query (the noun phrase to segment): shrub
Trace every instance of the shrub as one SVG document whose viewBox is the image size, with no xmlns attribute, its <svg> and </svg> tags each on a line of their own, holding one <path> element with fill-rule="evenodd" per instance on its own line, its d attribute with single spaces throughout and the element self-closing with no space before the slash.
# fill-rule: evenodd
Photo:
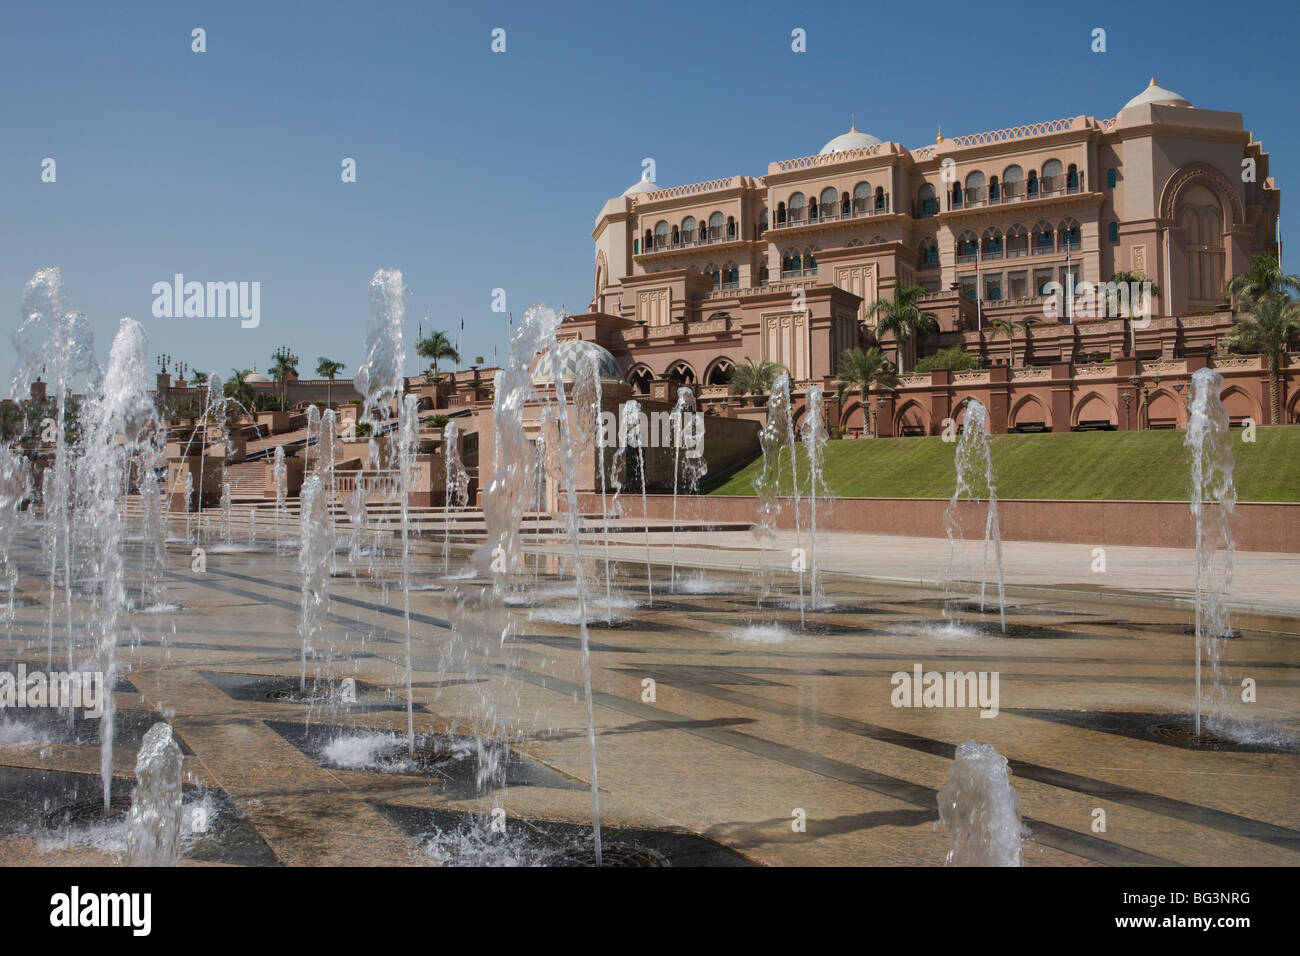
<svg viewBox="0 0 1300 956">
<path fill-rule="evenodd" d="M 919 359 L 916 364 L 914 371 L 919 373 L 937 370 L 960 371 L 973 370 L 978 367 L 978 359 L 975 355 L 965 352 L 958 346 L 953 346 L 938 350 L 935 354 Z"/>
</svg>

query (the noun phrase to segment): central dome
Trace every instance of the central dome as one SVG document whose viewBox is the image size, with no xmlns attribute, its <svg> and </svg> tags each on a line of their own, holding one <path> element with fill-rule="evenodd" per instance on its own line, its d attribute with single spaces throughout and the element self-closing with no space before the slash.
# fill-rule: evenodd
<svg viewBox="0 0 1300 956">
<path fill-rule="evenodd" d="M 579 340 L 568 340 L 557 344 L 539 357 L 532 371 L 533 385 L 547 385 L 553 383 L 557 364 L 562 381 L 572 383 L 580 364 L 586 356 L 591 356 L 595 362 L 597 373 L 602 382 L 624 384 L 624 379 L 622 370 L 617 360 L 610 352 L 594 342 Z"/>
<path fill-rule="evenodd" d="M 851 130 L 832 139 L 821 149 L 818 155 L 826 155 L 871 146 L 880 145 L 881 141 L 875 137 L 863 132 L 858 131 L 851 123 Z"/>
<path fill-rule="evenodd" d="M 660 190 L 662 188 L 647 176 L 643 177 L 623 192 L 624 196 L 648 193 Z"/>
</svg>

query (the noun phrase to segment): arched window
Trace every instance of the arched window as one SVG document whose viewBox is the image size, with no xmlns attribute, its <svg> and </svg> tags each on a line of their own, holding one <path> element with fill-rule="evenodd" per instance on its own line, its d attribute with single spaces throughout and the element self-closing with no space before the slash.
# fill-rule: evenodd
<svg viewBox="0 0 1300 956">
<path fill-rule="evenodd" d="M 779 202 L 777 209 L 777 223 L 779 227 L 785 224 L 787 220 L 786 208 L 784 202 Z"/>
<path fill-rule="evenodd" d="M 782 260 L 782 278 L 797 277 L 802 274 L 802 260 L 798 251 L 793 249 L 787 249 L 783 255 Z"/>
<path fill-rule="evenodd" d="M 887 199 L 882 186 L 878 186 L 875 191 L 875 210 L 877 213 L 887 211 Z"/>
<path fill-rule="evenodd" d="M 968 174 L 965 181 L 965 195 L 964 200 L 966 205 L 982 203 L 986 199 L 985 192 L 986 180 L 983 172 L 977 170 Z"/>
<path fill-rule="evenodd" d="M 758 270 L 758 278 L 760 287 L 768 284 L 769 278 L 769 268 L 766 259 L 765 259 L 760 262 Z"/>
<path fill-rule="evenodd" d="M 928 237 L 920 243 L 918 254 L 918 270 L 934 269 L 939 267 L 939 255 L 937 241 L 932 237 Z"/>
<path fill-rule="evenodd" d="M 734 363 L 729 359 L 723 358 L 716 361 L 706 373 L 704 385 L 721 386 L 728 384 Z"/>
<path fill-rule="evenodd" d="M 678 361 L 669 368 L 665 376 L 670 384 L 670 393 L 675 394 L 677 388 L 695 384 L 695 375 L 689 364 L 683 361 Z"/>
<path fill-rule="evenodd" d="M 1030 170 L 1026 187 L 1026 195 L 1031 198 L 1037 196 L 1039 192 L 1039 184 L 1036 171 Z"/>
<path fill-rule="evenodd" d="M 668 221 L 662 220 L 655 224 L 654 249 L 660 249 L 666 247 L 669 241 L 670 227 Z"/>
<path fill-rule="evenodd" d="M 982 254 L 984 258 L 1002 258 L 1004 250 L 1003 237 L 1000 229 L 994 228 L 990 230 L 985 230 L 981 238 Z"/>
<path fill-rule="evenodd" d="M 733 262 L 727 262 L 722 269 L 722 288 L 726 288 L 733 289 L 738 287 L 739 277 L 739 272 L 737 264 Z"/>
<path fill-rule="evenodd" d="M 761 238 L 768 229 L 769 223 L 768 211 L 765 207 L 760 214 L 757 230 L 757 238 Z"/>
<path fill-rule="evenodd" d="M 629 375 L 629 383 L 632 387 L 635 394 L 642 395 L 649 395 L 651 390 L 651 384 L 653 380 L 653 373 L 647 368 L 641 367 L 631 371 Z"/>
<path fill-rule="evenodd" d="M 1054 232 L 1049 223 L 1039 222 L 1033 228 L 1033 250 L 1035 255 L 1052 253 L 1055 249 Z"/>
<path fill-rule="evenodd" d="M 639 254 L 640 250 L 640 243 L 639 239 L 634 238 L 634 255 Z"/>
<path fill-rule="evenodd" d="M 1000 201 L 1000 184 L 997 176 L 991 176 L 989 183 L 989 199 L 991 203 Z"/>
<path fill-rule="evenodd" d="M 714 241 L 722 240 L 723 235 L 723 230 L 725 219 L 721 211 L 712 213 L 709 219 L 709 228 L 708 241 Z"/>
<path fill-rule="evenodd" d="M 1014 164 L 1009 166 L 1004 170 L 999 190 L 1005 201 L 1019 199 L 1024 197 L 1024 173 L 1021 166 Z"/>
<path fill-rule="evenodd" d="M 1114 167 L 1107 170 L 1106 178 L 1107 188 L 1112 189 L 1116 188 L 1117 178 L 1117 171 Z"/>
<path fill-rule="evenodd" d="M 1080 178 L 1076 164 L 1071 164 L 1068 168 L 1066 176 L 1066 186 L 1067 192 L 1073 193 L 1078 191 L 1080 187 Z"/>
<path fill-rule="evenodd" d="M 1059 180 L 1064 171 L 1063 165 L 1059 159 L 1050 159 L 1043 164 L 1041 175 L 1044 190 L 1051 192 L 1062 188 L 1064 184 Z"/>
<path fill-rule="evenodd" d="M 814 254 L 818 251 L 816 246 L 812 246 L 805 250 L 803 266 L 803 270 L 804 274 L 816 274 L 817 270 L 817 262 Z"/>
<path fill-rule="evenodd" d="M 729 240 L 736 239 L 736 225 L 734 217 L 728 216 L 726 222 L 726 235 Z"/>
<path fill-rule="evenodd" d="M 1117 243 L 1119 240 L 1119 227 L 1117 222 L 1111 222 L 1108 227 L 1108 240 L 1113 243 Z"/>
<path fill-rule="evenodd" d="M 935 215 L 938 210 L 938 206 L 935 189 L 932 184 L 926 183 L 919 188 L 917 196 L 919 217 L 927 217 Z"/>
<path fill-rule="evenodd" d="M 978 248 L 976 235 L 969 230 L 960 234 L 957 240 L 956 247 L 957 260 L 959 263 L 976 261 Z"/>
<path fill-rule="evenodd" d="M 671 245 L 675 247 L 679 246 L 681 241 L 679 227 L 674 225 L 672 228 L 671 241 Z"/>
<path fill-rule="evenodd" d="M 846 191 L 841 196 L 841 207 L 840 212 L 841 218 L 848 218 L 851 216 L 852 208 L 850 196 Z"/>
<path fill-rule="evenodd" d="M 681 236 L 683 244 L 690 245 L 696 241 L 696 228 L 697 224 L 694 217 L 688 216 L 683 221 L 681 227 Z"/>
<path fill-rule="evenodd" d="M 818 220 L 819 216 L 818 202 L 816 198 L 812 198 L 809 203 L 809 222 L 815 222 Z"/>
<path fill-rule="evenodd" d="M 1206 185 L 1196 184 L 1179 197 L 1174 219 L 1183 230 L 1183 250 L 1186 257 L 1186 279 L 1189 304 L 1199 307 L 1221 303 L 1224 283 L 1224 218 L 1223 207 L 1218 195 Z"/>
<path fill-rule="evenodd" d="M 713 287 L 715 291 L 720 290 L 722 286 L 722 281 L 721 272 L 715 266 L 710 273 L 713 280 Z"/>
<path fill-rule="evenodd" d="M 1007 231 L 1005 239 L 1006 255 L 1009 259 L 1029 255 L 1029 246 L 1028 233 L 1023 225 L 1014 225 Z"/>
<path fill-rule="evenodd" d="M 1081 233 L 1079 223 L 1073 219 L 1068 219 L 1061 222 L 1058 229 L 1058 248 L 1075 252 L 1080 248 Z"/>
<path fill-rule="evenodd" d="M 820 199 L 820 214 L 822 218 L 835 218 L 838 204 L 839 193 L 834 187 L 827 187 L 821 192 Z"/>
<path fill-rule="evenodd" d="M 963 202 L 963 192 L 961 184 L 954 182 L 952 189 L 951 208 L 962 208 Z"/>
<path fill-rule="evenodd" d="M 795 223 L 803 222 L 806 206 L 805 195 L 800 192 L 795 192 L 789 199 L 788 205 L 790 222 Z"/>
<path fill-rule="evenodd" d="M 648 253 L 653 247 L 653 234 L 651 230 L 646 229 L 643 238 L 643 247 Z"/>
<path fill-rule="evenodd" d="M 861 215 L 868 211 L 870 200 L 872 196 L 872 189 L 868 181 L 863 181 L 856 184 L 853 190 L 852 209 L 853 215 Z"/>
</svg>

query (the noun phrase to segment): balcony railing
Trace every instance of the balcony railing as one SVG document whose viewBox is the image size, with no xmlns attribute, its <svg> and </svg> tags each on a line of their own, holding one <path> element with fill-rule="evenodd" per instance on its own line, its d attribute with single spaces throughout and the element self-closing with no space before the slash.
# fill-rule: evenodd
<svg viewBox="0 0 1300 956">
<path fill-rule="evenodd" d="M 819 209 L 816 215 L 801 215 L 797 217 L 790 215 L 783 221 L 778 221 L 769 228 L 778 230 L 830 222 L 850 220 L 888 214 L 892 211 L 890 197 L 886 193 L 878 200 L 872 199 L 866 208 L 854 206 L 846 213 L 840 204 L 826 211 Z"/>
<path fill-rule="evenodd" d="M 692 231 L 688 234 L 680 234 L 676 240 L 666 236 L 654 236 L 651 245 L 643 251 L 650 253 L 683 249 L 725 242 L 737 241 L 738 235 L 737 230 L 724 227 L 710 227 L 701 230 L 697 238 L 696 232 Z"/>
<path fill-rule="evenodd" d="M 1079 172 L 1053 177 L 1045 177 L 1028 180 L 947 191 L 949 210 L 965 209 L 1012 203 L 1077 193 L 1084 191 L 1084 173 Z"/>
<path fill-rule="evenodd" d="M 813 266 L 800 269 L 783 269 L 781 273 L 782 279 L 801 278 L 799 277 L 814 276 L 817 274 L 817 266 Z"/>
</svg>

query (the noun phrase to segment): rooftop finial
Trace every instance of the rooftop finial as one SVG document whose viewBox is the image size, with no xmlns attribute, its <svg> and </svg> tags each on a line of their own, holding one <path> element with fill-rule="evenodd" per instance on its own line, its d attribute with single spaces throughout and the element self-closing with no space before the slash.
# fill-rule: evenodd
<svg viewBox="0 0 1300 956">
<path fill-rule="evenodd" d="M 1153 75 L 1150 79 L 1149 85 L 1150 87 L 1154 87 L 1157 85 Z"/>
<path fill-rule="evenodd" d="M 938 134 L 936 139 L 936 143 L 942 143 L 944 140 L 942 132 L 941 124 L 938 128 Z"/>
<path fill-rule="evenodd" d="M 851 127 L 850 132 L 856 131 L 855 122 L 855 115 L 851 111 Z"/>
</svg>

